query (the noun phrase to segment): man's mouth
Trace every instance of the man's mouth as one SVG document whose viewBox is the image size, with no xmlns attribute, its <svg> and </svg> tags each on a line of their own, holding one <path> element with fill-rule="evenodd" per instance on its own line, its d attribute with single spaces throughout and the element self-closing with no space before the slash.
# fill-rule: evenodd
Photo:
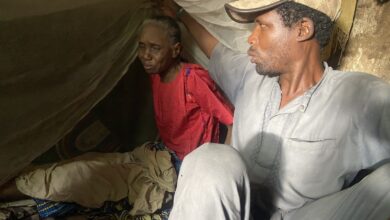
<svg viewBox="0 0 390 220">
<path fill-rule="evenodd" d="M 250 62 L 252 63 L 255 63 L 256 60 L 254 51 L 252 49 L 248 49 L 247 53 L 250 58 Z"/>
<path fill-rule="evenodd" d="M 251 64 L 252 63 L 256 63 L 256 57 L 253 56 L 255 55 L 252 55 L 248 54 L 250 59 Z"/>
<path fill-rule="evenodd" d="M 252 63 L 256 63 L 256 58 L 252 56 L 250 56 L 250 62 Z"/>
</svg>

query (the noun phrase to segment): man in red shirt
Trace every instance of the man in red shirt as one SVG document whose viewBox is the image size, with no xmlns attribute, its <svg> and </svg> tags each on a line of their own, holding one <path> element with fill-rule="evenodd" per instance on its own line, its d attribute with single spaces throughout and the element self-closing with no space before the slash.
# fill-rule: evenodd
<svg viewBox="0 0 390 220">
<path fill-rule="evenodd" d="M 139 37 L 138 56 L 142 63 L 146 72 L 150 75 L 153 95 L 155 118 L 162 143 L 148 146 L 152 148 L 167 149 L 175 158 L 175 165 L 176 171 L 186 155 L 202 144 L 208 142 L 219 142 L 219 126 L 221 122 L 229 127 L 233 121 L 233 110 L 229 103 L 219 91 L 206 70 L 196 64 L 185 63 L 180 60 L 181 46 L 180 39 L 181 35 L 179 27 L 175 20 L 169 17 L 161 16 L 146 20 L 141 28 Z M 140 176 L 126 165 L 139 162 L 134 157 L 145 151 L 142 146 L 132 152 L 120 154 L 99 154 L 96 158 L 92 159 L 87 155 L 69 161 L 54 165 L 44 170 L 30 172 L 22 175 L 0 189 L 0 199 L 13 198 L 22 198 L 28 195 L 34 198 L 55 201 L 75 202 L 87 207 L 99 206 L 103 201 L 115 201 L 119 198 L 126 198 L 128 193 L 136 182 L 154 175 L 146 174 L 145 178 L 132 179 L 128 176 Z M 162 165 L 171 162 L 161 158 L 152 161 L 154 166 L 163 160 Z M 56 216 L 56 211 L 48 213 L 42 209 L 43 217 Z M 60 207 L 63 215 L 63 210 L 68 207 L 56 202 L 54 207 Z M 64 187 L 63 177 L 66 177 L 66 187 Z M 229 140 L 230 128 L 226 139 Z M 94 205 L 88 205 L 93 199 Z M 158 157 L 157 153 L 151 157 Z M 169 178 L 169 180 L 176 179 L 176 177 Z M 154 197 L 152 202 L 157 203 Z M 129 190 L 125 189 L 127 184 Z M 149 201 L 149 198 L 142 198 Z M 144 172 L 149 172 L 147 168 Z"/>
</svg>

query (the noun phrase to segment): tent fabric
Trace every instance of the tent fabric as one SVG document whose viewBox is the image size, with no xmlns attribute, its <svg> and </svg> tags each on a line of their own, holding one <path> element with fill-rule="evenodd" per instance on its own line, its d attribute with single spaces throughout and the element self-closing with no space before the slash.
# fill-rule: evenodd
<svg viewBox="0 0 390 220">
<path fill-rule="evenodd" d="M 250 34 L 254 24 L 243 24 L 237 23 L 230 19 L 226 13 L 224 8 L 224 4 L 231 1 L 227 0 L 214 0 L 210 1 L 202 0 L 176 0 L 177 3 L 182 7 L 189 13 L 212 34 L 223 44 L 228 47 L 232 49 L 237 51 L 246 52 L 249 47 L 247 39 Z"/>
<path fill-rule="evenodd" d="M 55 1 L 45 0 L 7 0 L 0 3 L 0 185 L 14 176 L 35 158 L 46 151 L 75 126 L 115 85 L 126 72 L 129 66 L 136 56 L 136 31 L 144 19 L 153 13 L 152 7 L 156 2 L 133 0 L 83 0 L 75 1 L 59 0 Z M 250 33 L 248 28 L 230 21 L 223 9 L 224 1 L 219 0 L 213 1 L 184 1 L 177 1 L 218 38 L 231 48 L 245 50 L 245 32 Z M 208 59 L 190 39 L 189 34 L 184 34 L 184 45 L 188 54 L 195 60 L 206 66 Z"/>
<path fill-rule="evenodd" d="M 129 65 L 135 58 L 137 44 L 135 43 L 136 31 L 143 19 L 151 13 L 150 4 L 141 4 L 133 0 L 108 0 L 56 1 L 42 0 L 38 1 L 12 0 L 0 2 L 0 153 L 0 185 L 9 179 L 33 160 L 52 146 L 74 126 L 90 109 L 110 91 L 126 71 Z"/>
</svg>

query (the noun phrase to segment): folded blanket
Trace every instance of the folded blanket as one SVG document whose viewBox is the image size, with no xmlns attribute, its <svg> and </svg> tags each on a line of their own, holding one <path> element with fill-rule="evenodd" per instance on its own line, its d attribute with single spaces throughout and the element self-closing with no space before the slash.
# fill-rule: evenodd
<svg viewBox="0 0 390 220">
<path fill-rule="evenodd" d="M 32 197 L 46 200 L 68 202 L 74 202 L 82 206 L 92 208 L 98 208 L 102 206 L 105 201 L 118 201 L 127 197 L 129 202 L 132 206 L 130 213 L 132 215 L 140 215 L 153 213 L 161 208 L 165 193 L 175 191 L 177 177 L 174 165 L 172 163 L 170 153 L 166 150 L 160 150 L 153 147 L 151 143 L 147 143 L 130 152 L 124 153 L 89 153 L 64 162 L 56 163 L 47 168 L 40 168 L 30 172 L 20 175 L 16 180 L 17 187 L 23 193 Z"/>
</svg>

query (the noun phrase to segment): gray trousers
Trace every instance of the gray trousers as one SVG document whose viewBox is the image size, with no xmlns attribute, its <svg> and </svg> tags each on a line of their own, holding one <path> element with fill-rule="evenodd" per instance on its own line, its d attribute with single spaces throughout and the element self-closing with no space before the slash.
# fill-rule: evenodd
<svg viewBox="0 0 390 220">
<path fill-rule="evenodd" d="M 174 204 L 169 219 L 175 220 L 250 220 L 250 186 L 244 162 L 238 152 L 230 146 L 219 144 L 204 144 L 187 156 L 183 162 L 178 179 L 178 183 L 174 200 Z M 358 220 L 362 219 L 383 220 L 390 220 L 390 163 L 387 163 L 368 175 L 363 180 L 349 188 L 310 203 L 283 216 L 275 212 L 271 219 L 306 220 L 322 220 L 326 219 L 339 220 Z"/>
</svg>

